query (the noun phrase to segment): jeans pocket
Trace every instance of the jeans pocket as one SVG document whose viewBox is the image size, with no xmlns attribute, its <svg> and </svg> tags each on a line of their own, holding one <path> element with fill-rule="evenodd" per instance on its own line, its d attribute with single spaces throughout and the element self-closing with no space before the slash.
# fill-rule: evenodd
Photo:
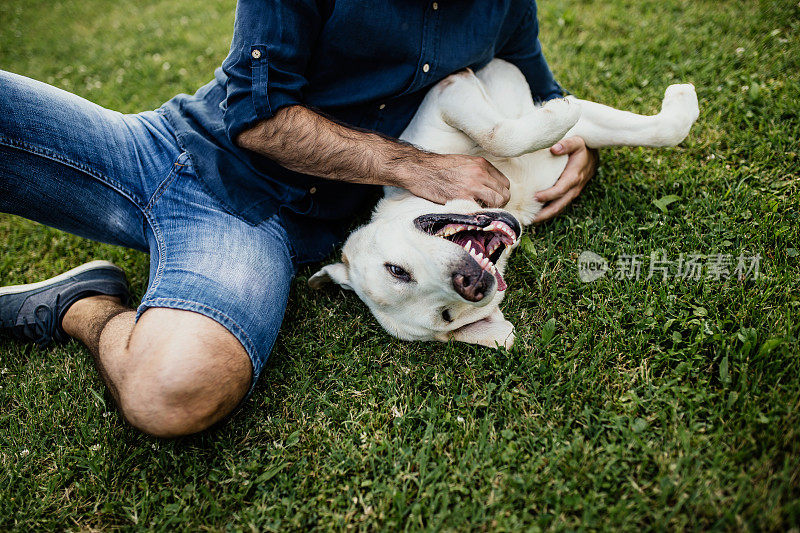
<svg viewBox="0 0 800 533">
<path fill-rule="evenodd" d="M 188 153 L 184 151 L 180 153 L 178 157 L 172 166 L 168 175 L 158 186 L 145 207 L 145 212 L 149 212 L 169 187 L 181 173 L 191 166 L 191 162 Z"/>
</svg>

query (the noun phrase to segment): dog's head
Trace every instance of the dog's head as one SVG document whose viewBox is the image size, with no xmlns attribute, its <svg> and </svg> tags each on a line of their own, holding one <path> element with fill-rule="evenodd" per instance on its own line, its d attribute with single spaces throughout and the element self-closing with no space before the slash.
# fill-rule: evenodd
<svg viewBox="0 0 800 533">
<path fill-rule="evenodd" d="M 484 209 L 474 202 L 459 199 L 441 206 L 403 193 L 387 194 L 378 206 L 371 221 L 350 235 L 343 248 L 342 262 L 326 266 L 308 280 L 314 289 L 330 281 L 355 292 L 368 306 L 378 321 L 390 333 L 404 340 L 456 340 L 490 346 L 510 347 L 513 342 L 513 326 L 505 320 L 498 307 L 507 286 L 502 276 L 510 250 L 517 244 L 521 229 L 519 222 L 508 212 L 495 209 Z"/>
</svg>

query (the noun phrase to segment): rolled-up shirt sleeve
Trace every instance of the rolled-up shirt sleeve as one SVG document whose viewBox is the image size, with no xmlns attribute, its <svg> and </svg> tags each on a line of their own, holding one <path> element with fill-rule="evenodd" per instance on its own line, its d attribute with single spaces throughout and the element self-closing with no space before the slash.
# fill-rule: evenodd
<svg viewBox="0 0 800 533">
<path fill-rule="evenodd" d="M 221 106 L 223 110 L 223 120 L 228 137 L 234 142 L 237 136 L 260 121 L 271 117 L 283 107 L 302 103 L 302 92 L 307 83 L 304 75 L 309 61 L 311 49 L 319 34 L 321 23 L 320 13 L 314 0 L 239 0 L 237 4 L 234 31 L 230 52 L 222 66 L 226 79 L 225 85 L 226 97 Z"/>
<path fill-rule="evenodd" d="M 531 6 L 510 39 L 503 46 L 497 56 L 510 62 L 519 68 L 528 82 L 535 100 L 544 101 L 564 96 L 564 90 L 556 81 L 544 57 L 539 39 L 539 30 L 536 3 L 531 0 Z"/>
</svg>

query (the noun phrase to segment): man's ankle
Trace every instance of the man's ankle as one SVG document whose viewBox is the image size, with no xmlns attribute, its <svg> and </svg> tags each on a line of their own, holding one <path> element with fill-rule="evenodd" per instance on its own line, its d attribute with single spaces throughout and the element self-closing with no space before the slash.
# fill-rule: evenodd
<svg viewBox="0 0 800 533">
<path fill-rule="evenodd" d="M 118 308 L 123 307 L 120 297 L 105 295 L 94 295 L 77 300 L 67 309 L 62 318 L 61 326 L 65 333 L 71 337 L 79 337 L 82 330 L 89 323 L 94 322 L 98 314 L 102 315 L 107 313 L 109 309 Z"/>
</svg>

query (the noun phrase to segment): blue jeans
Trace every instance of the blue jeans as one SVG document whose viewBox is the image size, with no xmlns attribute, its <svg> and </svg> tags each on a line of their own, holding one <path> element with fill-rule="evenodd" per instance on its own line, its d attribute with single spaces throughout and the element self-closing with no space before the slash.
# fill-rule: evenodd
<svg viewBox="0 0 800 533">
<path fill-rule="evenodd" d="M 225 209 L 199 179 L 167 120 L 159 110 L 130 115 L 113 112 L 60 89 L 17 75 L 0 71 L 0 211 L 24 217 L 86 238 L 149 252 L 151 257 L 148 287 L 136 317 L 150 307 L 170 308 L 198 312 L 220 323 L 240 341 L 252 360 L 254 385 L 270 352 L 282 321 L 295 268 L 293 246 L 277 215 L 253 226 Z"/>
</svg>

